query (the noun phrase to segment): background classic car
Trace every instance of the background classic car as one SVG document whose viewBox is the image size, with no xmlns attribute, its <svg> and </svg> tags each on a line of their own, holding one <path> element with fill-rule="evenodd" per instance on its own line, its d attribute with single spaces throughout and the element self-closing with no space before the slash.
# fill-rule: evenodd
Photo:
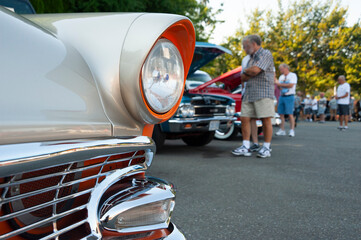
<svg viewBox="0 0 361 240">
<path fill-rule="evenodd" d="M 174 207 L 175 192 L 172 185 L 163 180 L 146 176 L 146 171 L 152 162 L 155 146 L 151 137 L 153 125 L 166 120 L 176 112 L 181 100 L 185 78 L 194 52 L 195 36 L 192 24 L 186 17 L 175 15 L 134 13 L 34 15 L 22 16 L 0 7 L 0 74 L 0 239 L 184 239 L 184 237 L 170 221 L 170 216 Z"/>
<path fill-rule="evenodd" d="M 234 100 L 228 96 L 195 92 L 191 93 L 189 89 L 186 89 L 183 96 L 181 103 L 177 111 L 172 118 L 167 121 L 155 126 L 153 134 L 153 139 L 155 140 L 158 150 L 162 147 L 166 139 L 177 139 L 181 138 L 187 145 L 194 146 L 202 146 L 211 142 L 217 129 L 224 129 L 229 128 L 234 120 L 235 106 Z M 199 71 L 199 69 L 220 55 L 226 53 L 231 54 L 231 51 L 221 46 L 213 44 L 201 42 L 196 42 L 195 52 L 193 58 L 186 82 L 186 86 L 190 86 L 199 82 L 198 77 L 208 73 Z M 203 80 L 209 77 L 204 77 Z"/>
<path fill-rule="evenodd" d="M 234 138 L 241 130 L 241 122 L 240 118 L 241 114 L 242 96 L 241 77 L 240 79 L 242 67 L 240 66 L 200 85 L 188 91 L 191 93 L 195 93 L 212 94 L 225 96 L 233 98 L 235 101 L 235 109 L 237 120 L 232 123 L 228 128 L 221 128 L 216 130 L 215 134 L 215 138 L 222 140 Z M 272 119 L 272 126 L 279 126 L 281 122 L 279 114 L 275 112 L 275 115 Z M 262 121 L 257 119 L 256 123 L 258 128 L 258 134 L 262 133 Z M 275 98 L 275 107 L 277 107 L 277 101 Z M 207 78 L 207 73 L 202 79 Z M 200 78 L 202 76 L 197 76 Z M 198 74 L 201 75 L 201 73 Z"/>
<path fill-rule="evenodd" d="M 10 10 L 19 14 L 34 14 L 36 13 L 32 5 L 29 0 L 0 0 L 0 6 L 2 6 Z"/>
</svg>

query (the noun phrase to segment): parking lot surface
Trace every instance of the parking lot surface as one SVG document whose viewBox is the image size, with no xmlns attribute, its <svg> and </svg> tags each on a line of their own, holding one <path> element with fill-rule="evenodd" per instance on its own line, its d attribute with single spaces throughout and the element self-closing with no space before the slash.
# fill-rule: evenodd
<svg viewBox="0 0 361 240">
<path fill-rule="evenodd" d="M 163 150 L 157 153 L 148 174 L 167 179 L 177 187 L 176 205 L 172 220 L 183 232 L 188 239 L 200 240 L 207 239 L 361 239 L 361 123 L 350 123 L 348 131 L 338 131 L 336 121 L 323 124 L 303 122 L 296 127 L 296 137 L 292 138 L 287 136 L 279 137 L 274 136 L 272 142 L 272 158 L 258 159 L 254 153 L 252 157 L 235 157 L 229 152 L 241 144 L 241 135 L 231 141 L 212 141 L 209 145 L 202 147 L 188 147 L 180 140 L 167 140 Z M 261 136 L 260 143 L 264 142 Z"/>
</svg>

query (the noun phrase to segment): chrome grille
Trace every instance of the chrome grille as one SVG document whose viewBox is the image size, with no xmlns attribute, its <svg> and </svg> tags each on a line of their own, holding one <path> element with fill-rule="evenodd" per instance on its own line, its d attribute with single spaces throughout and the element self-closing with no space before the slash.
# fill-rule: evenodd
<svg viewBox="0 0 361 240">
<path fill-rule="evenodd" d="M 222 105 L 197 105 L 199 106 L 194 106 L 195 110 L 195 117 L 203 117 L 220 116 L 225 116 L 226 110 L 226 106 Z"/>
<path fill-rule="evenodd" d="M 144 165 L 146 161 L 146 148 L 134 151 L 119 152 L 90 158 L 85 160 L 73 161 L 58 165 L 31 171 L 25 171 L 11 175 L 0 176 L 0 239 L 7 239 L 19 236 L 29 239 L 82 239 L 92 235 L 88 221 L 88 203 L 92 192 L 95 186 L 104 180 L 106 176 L 117 170 L 131 166 L 138 165 Z"/>
</svg>

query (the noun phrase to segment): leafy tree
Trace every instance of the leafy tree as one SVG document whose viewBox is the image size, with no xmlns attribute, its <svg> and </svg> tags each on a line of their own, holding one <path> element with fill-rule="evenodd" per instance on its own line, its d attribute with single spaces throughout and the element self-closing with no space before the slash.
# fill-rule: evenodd
<svg viewBox="0 0 361 240">
<path fill-rule="evenodd" d="M 272 52 L 276 66 L 283 62 L 289 64 L 292 71 L 296 72 L 299 78 L 298 89 L 302 91 L 312 93 L 315 91 L 325 91 L 334 87 L 338 75 L 345 75 L 353 90 L 358 93 L 361 89 L 361 31 L 359 23 L 348 28 L 345 18 L 348 9 L 342 8 L 336 1 L 336 4 L 319 2 L 315 2 L 311 0 L 294 1 L 286 10 L 282 5 L 281 0 L 279 0 L 279 11 L 274 15 L 269 11 L 261 11 L 256 8 L 248 18 L 249 28 L 246 32 L 241 25 L 234 36 L 230 36 L 224 46 L 233 52 L 233 57 L 223 55 L 212 66 L 208 66 L 214 75 L 218 75 L 234 68 L 241 64 L 241 60 L 245 53 L 242 50 L 241 41 L 247 34 L 259 34 L 263 40 L 263 47 L 268 49 Z"/>
<path fill-rule="evenodd" d="M 208 41 L 214 30 L 217 23 L 223 22 L 217 19 L 217 16 L 223 9 L 212 9 L 209 5 L 209 0 L 131 0 L 54 0 L 50 1 L 40 0 L 31 0 L 32 3 L 35 9 L 38 13 L 60 13 L 67 12 L 65 13 L 78 12 L 153 12 L 170 13 L 184 15 L 190 18 L 194 25 L 196 32 L 196 37 L 198 41 Z"/>
</svg>

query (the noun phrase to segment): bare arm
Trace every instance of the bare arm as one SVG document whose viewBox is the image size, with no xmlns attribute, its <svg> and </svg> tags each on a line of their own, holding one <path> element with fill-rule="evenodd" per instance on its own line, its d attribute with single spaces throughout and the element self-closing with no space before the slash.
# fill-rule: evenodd
<svg viewBox="0 0 361 240">
<path fill-rule="evenodd" d="M 250 78 L 255 76 L 262 72 L 262 69 L 256 66 L 252 66 L 252 67 L 245 69 L 244 73 L 242 74 L 241 75 L 242 81 L 248 81 Z"/>
<path fill-rule="evenodd" d="M 280 87 L 289 88 L 293 87 L 295 84 L 293 83 L 280 83 L 278 82 L 280 81 L 276 82 L 276 85 Z"/>
</svg>

